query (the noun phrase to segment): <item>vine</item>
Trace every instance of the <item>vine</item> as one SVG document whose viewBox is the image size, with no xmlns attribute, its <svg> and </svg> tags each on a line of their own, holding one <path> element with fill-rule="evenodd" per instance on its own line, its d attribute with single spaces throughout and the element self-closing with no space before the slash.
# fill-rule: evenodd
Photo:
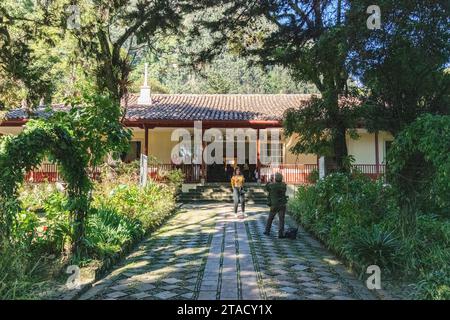
<svg viewBox="0 0 450 320">
<path fill-rule="evenodd" d="M 55 112 L 47 119 L 37 119 L 28 121 L 20 135 L 3 137 L 0 141 L 0 240 L 11 240 L 12 232 L 17 225 L 17 216 L 20 211 L 20 204 L 18 200 L 18 190 L 24 179 L 25 173 L 36 167 L 46 158 L 58 165 L 63 179 L 67 184 L 68 208 L 71 213 L 72 231 L 72 251 L 78 254 L 83 254 L 83 243 L 85 232 L 85 222 L 89 204 L 89 193 L 92 187 L 87 171 L 88 166 L 95 166 L 102 162 L 107 153 L 119 153 L 126 149 L 131 135 L 130 131 L 122 126 L 119 120 L 121 115 L 120 106 L 106 95 L 84 93 L 83 97 L 71 103 L 68 112 Z"/>
<path fill-rule="evenodd" d="M 77 144 L 66 129 L 59 125 L 41 120 L 31 120 L 20 134 L 14 137 L 10 136 L 3 138 L 0 148 L 0 232 L 3 237 L 9 238 L 17 222 L 16 218 L 20 208 L 17 198 L 18 189 L 23 182 L 25 173 L 37 166 L 47 157 L 57 163 L 61 170 L 61 174 L 67 185 L 69 205 L 73 221 L 73 250 L 77 252 L 84 235 L 84 222 L 88 206 L 88 195 L 91 185 L 86 169 L 88 165 L 88 160 L 78 148 Z"/>
</svg>

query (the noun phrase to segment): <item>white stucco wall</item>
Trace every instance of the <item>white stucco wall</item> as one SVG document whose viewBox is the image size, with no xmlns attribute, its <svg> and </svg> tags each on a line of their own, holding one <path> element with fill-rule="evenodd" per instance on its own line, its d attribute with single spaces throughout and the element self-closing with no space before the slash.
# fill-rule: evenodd
<svg viewBox="0 0 450 320">
<path fill-rule="evenodd" d="M 355 164 L 375 164 L 375 133 L 369 133 L 364 129 L 358 129 L 359 139 L 354 140 L 347 136 L 348 153 L 355 157 Z M 154 129 L 149 129 L 149 154 L 153 155 L 162 163 L 170 163 L 171 150 L 178 142 L 171 142 L 171 134 L 174 128 L 156 128 Z M 289 150 L 295 143 L 298 137 L 294 136 L 290 138 L 282 138 L 284 145 L 284 156 L 283 154 L 284 163 L 291 164 L 313 164 L 317 163 L 317 156 L 312 154 L 295 155 Z M 393 137 L 388 132 L 379 132 L 378 145 L 380 163 L 384 163 L 386 156 L 386 141 L 392 141 Z M 133 141 L 140 141 L 143 152 L 145 140 L 143 129 L 133 128 Z M 0 127 L 0 134 L 7 135 L 11 134 L 16 135 L 22 131 L 23 127 Z"/>
</svg>

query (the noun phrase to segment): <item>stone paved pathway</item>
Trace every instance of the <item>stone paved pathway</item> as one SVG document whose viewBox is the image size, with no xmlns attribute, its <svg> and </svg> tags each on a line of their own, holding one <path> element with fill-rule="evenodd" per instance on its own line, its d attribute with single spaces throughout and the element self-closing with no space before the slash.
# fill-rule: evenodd
<svg viewBox="0 0 450 320">
<path fill-rule="evenodd" d="M 209 300 L 248 299 L 252 300 L 263 299 L 375 299 L 372 293 L 364 287 L 362 282 L 358 280 L 344 268 L 342 264 L 321 245 L 300 228 L 297 240 L 281 239 L 276 238 L 277 222 L 276 220 L 270 237 L 263 235 L 265 220 L 267 216 L 267 207 L 258 205 L 248 206 L 246 219 L 235 219 L 231 204 L 218 204 L 185 205 L 182 211 L 144 242 L 106 277 L 95 284 L 81 299 L 196 299 Z M 287 219 L 288 224 L 294 225 L 293 221 Z"/>
</svg>

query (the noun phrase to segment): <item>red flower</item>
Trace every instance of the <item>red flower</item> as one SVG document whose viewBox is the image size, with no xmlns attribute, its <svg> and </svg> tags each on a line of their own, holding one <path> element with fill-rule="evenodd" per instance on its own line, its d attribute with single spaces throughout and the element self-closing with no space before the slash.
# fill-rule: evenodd
<svg viewBox="0 0 450 320">
<path fill-rule="evenodd" d="M 43 226 L 43 232 L 46 232 L 48 228 L 48 226 Z"/>
</svg>

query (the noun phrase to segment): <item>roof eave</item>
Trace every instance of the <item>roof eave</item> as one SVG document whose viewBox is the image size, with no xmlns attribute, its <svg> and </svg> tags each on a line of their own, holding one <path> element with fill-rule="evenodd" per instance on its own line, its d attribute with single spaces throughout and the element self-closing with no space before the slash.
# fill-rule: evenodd
<svg viewBox="0 0 450 320">
<path fill-rule="evenodd" d="M 196 121 L 201 121 L 203 127 L 243 127 L 259 128 L 278 127 L 282 127 L 282 120 L 172 120 L 168 119 L 169 120 L 131 119 L 126 119 L 122 123 L 128 127 L 193 127 L 195 122 Z M 28 121 L 28 119 L 8 119 L 0 122 L 0 126 L 5 127 L 16 127 L 25 125 Z"/>
</svg>

